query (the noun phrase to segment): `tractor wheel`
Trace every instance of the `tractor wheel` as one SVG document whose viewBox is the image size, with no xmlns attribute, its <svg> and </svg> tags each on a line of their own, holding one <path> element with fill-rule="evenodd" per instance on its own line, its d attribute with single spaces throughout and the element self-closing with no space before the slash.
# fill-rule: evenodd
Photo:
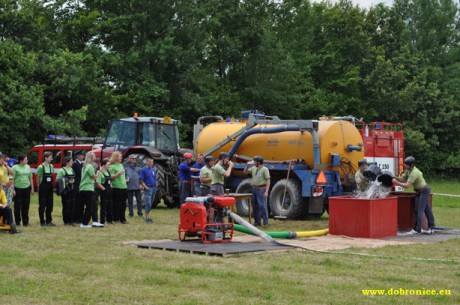
<svg viewBox="0 0 460 305">
<path fill-rule="evenodd" d="M 168 208 L 173 208 L 177 207 L 176 201 L 173 196 L 173 194 L 168 193 L 168 175 L 163 165 L 158 163 L 153 164 L 157 174 L 156 180 L 157 178 L 157 186 L 158 190 L 153 203 L 152 208 L 156 207 L 160 202 L 162 198 L 164 203 Z"/>
<path fill-rule="evenodd" d="M 301 186 L 299 181 L 292 179 L 282 179 L 276 183 L 271 191 L 270 198 L 270 206 L 272 213 L 275 217 L 278 216 L 286 217 L 289 219 L 301 219 L 307 217 L 307 212 L 306 205 L 301 195 Z"/>
<path fill-rule="evenodd" d="M 248 207 L 248 199 L 240 199 L 236 201 L 236 208 L 237 214 L 244 217 L 248 216 L 249 212 Z M 251 193 L 252 191 L 251 178 L 250 178 L 243 180 L 238 186 L 236 190 L 236 193 Z"/>
</svg>

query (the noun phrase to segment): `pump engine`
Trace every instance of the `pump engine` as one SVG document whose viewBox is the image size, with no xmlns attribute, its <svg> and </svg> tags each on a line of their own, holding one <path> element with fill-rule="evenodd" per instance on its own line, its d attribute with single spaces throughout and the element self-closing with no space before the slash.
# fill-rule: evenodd
<svg viewBox="0 0 460 305">
<path fill-rule="evenodd" d="M 229 209 L 235 205 L 235 198 L 231 197 L 209 196 L 211 197 L 190 197 L 186 198 L 185 202 L 180 209 L 180 221 L 178 229 L 179 239 L 184 242 L 189 237 L 197 237 L 201 239 L 202 243 L 215 243 L 228 242 L 232 240 L 234 230 L 233 221 L 229 219 L 225 223 L 225 218 Z"/>
</svg>

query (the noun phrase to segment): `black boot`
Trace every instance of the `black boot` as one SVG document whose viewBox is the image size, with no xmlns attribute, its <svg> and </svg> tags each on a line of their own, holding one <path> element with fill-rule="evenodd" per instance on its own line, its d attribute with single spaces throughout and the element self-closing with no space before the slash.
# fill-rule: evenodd
<svg viewBox="0 0 460 305">
<path fill-rule="evenodd" d="M 10 227 L 10 234 L 18 234 L 22 232 L 18 230 L 17 229 L 15 224 L 11 224 Z"/>
</svg>

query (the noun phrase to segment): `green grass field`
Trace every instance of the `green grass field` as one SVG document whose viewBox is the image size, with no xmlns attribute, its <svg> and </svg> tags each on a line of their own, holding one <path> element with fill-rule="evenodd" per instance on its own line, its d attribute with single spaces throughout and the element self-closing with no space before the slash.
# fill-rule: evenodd
<svg viewBox="0 0 460 305">
<path fill-rule="evenodd" d="M 251 254 L 224 258 L 175 252 L 140 249 L 125 242 L 136 240 L 177 239 L 177 225 L 179 221 L 179 210 L 162 208 L 153 211 L 155 224 L 146 224 L 140 217 L 129 218 L 129 225 L 111 225 L 102 229 L 81 229 L 77 227 L 64 227 L 61 220 L 60 197 L 55 200 L 54 221 L 59 226 L 52 228 L 43 228 L 39 226 L 37 211 L 37 195 L 34 195 L 30 213 L 32 227 L 20 228 L 24 233 L 18 235 L 0 234 L 1 253 L 0 257 L 1 273 L 0 295 L 3 304 L 252 304 L 460 304 L 460 272 L 458 255 L 460 248 L 460 239 L 433 244 L 422 244 L 403 246 L 389 246 L 375 249 L 353 248 L 346 251 L 365 253 L 386 257 L 366 257 L 346 254 L 291 251 L 256 255 Z M 460 198 L 434 197 L 434 212 L 438 226 L 460 227 Z M 320 219 L 312 221 L 276 221 L 271 218 L 271 230 L 305 230 L 325 228 L 328 224 L 327 214 Z M 362 289 L 405 290 L 450 289 L 451 296 L 413 295 L 397 296 L 391 295 L 369 296 L 362 293 Z M 460 193 L 460 182 L 431 183 L 434 193 Z M 406 257 L 435 258 L 439 260 L 411 260 Z"/>
</svg>

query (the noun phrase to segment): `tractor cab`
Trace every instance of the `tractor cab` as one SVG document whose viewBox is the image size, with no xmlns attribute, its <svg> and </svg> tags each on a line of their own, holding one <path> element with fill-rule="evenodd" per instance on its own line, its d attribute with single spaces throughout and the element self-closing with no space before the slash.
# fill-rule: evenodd
<svg viewBox="0 0 460 305">
<path fill-rule="evenodd" d="M 107 133 L 102 149 L 96 153 L 97 159 L 110 157 L 112 151 L 121 151 L 124 155 L 127 150 L 132 151 L 129 153 L 135 153 L 131 150 L 146 149 L 152 153 L 156 157 L 168 157 L 172 155 L 176 155 L 180 149 L 179 144 L 179 135 L 178 126 L 179 122 L 168 117 L 163 118 L 155 117 L 139 117 L 135 116 L 131 118 L 115 119 L 111 121 Z"/>
</svg>

